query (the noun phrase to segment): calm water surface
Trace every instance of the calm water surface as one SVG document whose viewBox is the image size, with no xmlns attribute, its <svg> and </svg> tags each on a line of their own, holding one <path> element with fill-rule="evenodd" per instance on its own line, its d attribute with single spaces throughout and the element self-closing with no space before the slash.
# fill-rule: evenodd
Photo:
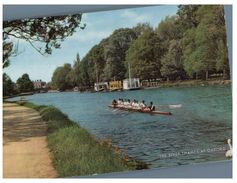
<svg viewBox="0 0 237 183">
<path fill-rule="evenodd" d="M 37 104 L 54 105 L 65 113 L 73 120 L 77 122 L 93 134 L 99 139 L 112 139 L 113 144 L 120 147 L 124 152 L 130 156 L 144 161 L 150 164 L 150 167 L 163 167 L 186 164 L 191 164 L 200 162 L 211 161 L 225 160 L 225 151 L 219 149 L 228 147 L 225 143 L 225 139 L 232 137 L 232 98 L 230 86 L 209 86 L 207 87 L 189 87 L 153 89 L 121 92 L 99 93 L 89 93 L 69 92 L 38 94 L 26 97 L 29 101 Z M 159 110 L 170 111 L 174 114 L 170 116 L 154 115 L 138 113 L 133 113 L 111 109 L 107 107 L 114 98 L 128 98 L 148 101 L 152 101 Z M 170 109 L 170 105 L 182 104 L 181 108 Z"/>
</svg>

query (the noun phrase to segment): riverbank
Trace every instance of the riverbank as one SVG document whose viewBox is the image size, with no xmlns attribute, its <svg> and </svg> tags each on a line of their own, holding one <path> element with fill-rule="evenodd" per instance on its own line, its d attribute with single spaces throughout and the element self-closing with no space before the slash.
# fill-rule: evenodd
<svg viewBox="0 0 237 183">
<path fill-rule="evenodd" d="M 212 79 L 214 80 L 189 80 L 171 81 L 159 83 L 161 84 L 157 87 L 159 88 L 159 87 L 163 88 L 168 87 L 182 87 L 199 86 L 206 86 L 223 85 L 231 85 L 231 80 L 218 80 Z"/>
<path fill-rule="evenodd" d="M 16 97 L 25 96 L 33 95 L 35 93 L 33 92 L 27 92 L 25 93 L 21 93 L 14 95 L 8 96 L 4 96 L 3 98 L 4 100 L 7 99 Z"/>
<path fill-rule="evenodd" d="M 97 174 L 111 172 L 116 172 L 139 169 L 144 169 L 148 168 L 148 165 L 142 162 L 134 160 L 128 157 L 129 156 L 122 155 L 122 151 L 118 148 L 114 147 L 110 141 L 99 142 L 83 128 L 82 128 L 76 123 L 70 120 L 67 115 L 63 114 L 60 110 L 52 106 L 41 106 L 26 102 L 19 104 L 33 109 L 39 112 L 43 120 L 47 122 L 48 128 L 47 133 L 47 138 L 48 146 L 53 155 L 53 164 L 59 175 L 59 177 L 76 176 Z"/>
<path fill-rule="evenodd" d="M 4 103 L 3 106 L 3 177 L 6 178 L 54 178 L 58 176 L 57 173 L 52 164 L 51 156 L 52 156 L 47 145 L 47 125 L 45 121 L 43 121 L 39 114 L 35 110 L 12 103 Z"/>
</svg>

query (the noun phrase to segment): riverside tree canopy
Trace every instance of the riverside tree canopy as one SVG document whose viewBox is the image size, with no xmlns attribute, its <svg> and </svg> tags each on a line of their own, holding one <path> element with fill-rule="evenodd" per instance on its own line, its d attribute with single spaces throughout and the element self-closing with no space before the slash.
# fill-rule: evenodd
<svg viewBox="0 0 237 183">
<path fill-rule="evenodd" d="M 153 28 L 147 23 L 140 23 L 136 26 L 132 28 L 121 28 L 114 31 L 110 36 L 105 38 L 91 49 L 82 60 L 75 64 L 73 68 L 75 74 L 73 78 L 77 81 L 70 84 L 69 87 L 78 86 L 84 88 L 91 88 L 95 82 L 100 81 L 122 80 L 128 77 L 128 64 L 130 64 L 131 72 L 132 77 L 136 77 L 147 80 L 161 78 L 169 80 L 198 79 L 207 80 L 211 74 L 222 74 L 224 79 L 229 79 L 229 67 L 227 51 L 226 32 L 224 13 L 224 7 L 221 5 L 180 5 L 175 16 L 167 17 L 159 23 L 157 27 Z M 54 85 L 56 88 L 60 88 L 60 86 Z M 61 78 L 65 77 L 64 74 Z"/>
<path fill-rule="evenodd" d="M 74 15 L 62 16 L 52 17 L 48 17 L 32 19 L 26 19 L 10 21 L 3 21 L 3 67 L 9 66 L 9 56 L 17 56 L 17 45 L 15 49 L 13 44 L 15 44 L 11 38 L 21 39 L 26 41 L 35 49 L 41 54 L 43 55 L 52 53 L 53 48 L 57 49 L 61 47 L 61 42 L 65 40 L 65 37 L 72 36 L 75 31 L 79 27 L 83 29 L 85 25 L 81 25 L 82 14 L 78 14 Z"/>
</svg>

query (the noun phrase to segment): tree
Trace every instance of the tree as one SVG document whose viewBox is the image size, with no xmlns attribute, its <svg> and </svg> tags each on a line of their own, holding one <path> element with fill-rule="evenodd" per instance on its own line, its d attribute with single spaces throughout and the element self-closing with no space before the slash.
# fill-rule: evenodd
<svg viewBox="0 0 237 183">
<path fill-rule="evenodd" d="M 61 16 L 53 17 L 48 17 L 33 19 L 26 19 L 10 21 L 3 21 L 3 36 L 4 44 L 9 44 L 3 47 L 3 52 L 5 52 L 3 60 L 3 67 L 9 65 L 9 58 L 11 55 L 13 44 L 12 37 L 19 39 L 25 40 L 35 49 L 41 54 L 43 55 L 52 53 L 53 48 L 59 49 L 61 45 L 61 42 L 65 40 L 66 37 L 73 35 L 77 28 L 79 27 L 83 29 L 85 28 L 85 24 L 81 26 L 81 20 L 82 14 L 78 14 L 76 15 Z M 35 46 L 39 44 L 41 46 Z"/>
<path fill-rule="evenodd" d="M 179 18 L 179 20 L 178 22 L 183 29 L 183 32 L 185 32 L 185 30 L 195 27 L 197 27 L 197 26 L 199 22 L 197 18 L 197 12 L 201 5 L 179 5 L 178 8 L 177 14 Z M 205 4 L 204 6 L 206 6 Z"/>
<path fill-rule="evenodd" d="M 133 26 L 133 31 L 134 31 L 137 37 L 138 37 L 147 31 L 152 31 L 153 29 L 149 23 L 138 23 L 134 28 Z"/>
<path fill-rule="evenodd" d="M 182 52 L 181 41 L 179 40 L 171 40 L 169 46 L 168 51 L 164 56 L 161 61 L 162 66 L 161 69 L 161 73 L 163 77 L 167 77 L 169 81 L 170 79 L 173 80 L 179 78 L 179 79 L 183 79 L 185 76 L 185 72 L 183 68 L 182 57 Z"/>
<path fill-rule="evenodd" d="M 23 93 L 24 92 L 32 92 L 34 89 L 34 85 L 32 81 L 30 79 L 28 74 L 23 74 L 22 77 L 20 77 L 17 81 L 17 86 L 19 90 L 19 92 Z"/>
<path fill-rule="evenodd" d="M 73 75 L 74 73 L 73 78 L 75 86 L 80 86 L 81 81 L 80 70 L 81 63 L 80 63 L 81 61 L 79 53 L 77 53 L 76 58 L 76 60 L 74 60 L 73 69 Z"/>
<path fill-rule="evenodd" d="M 160 46 L 161 43 L 156 33 L 152 31 L 147 31 L 136 40 L 134 42 L 131 46 L 127 52 L 126 59 L 127 66 L 129 62 L 131 70 L 131 75 L 134 77 L 138 77 L 141 79 L 151 79 L 158 78 L 162 75 L 160 74 L 161 62 L 161 54 L 162 50 Z"/>
<path fill-rule="evenodd" d="M 229 64 L 227 47 L 226 43 L 222 40 L 219 40 L 218 46 L 217 55 L 216 67 L 217 71 L 222 71 L 223 73 L 223 78 L 226 79 L 230 77 L 229 72 Z"/>
<path fill-rule="evenodd" d="M 162 43 L 162 47 L 163 47 L 165 53 L 167 51 L 169 46 L 169 42 L 172 40 L 176 40 L 181 38 L 182 37 L 182 33 L 180 29 L 180 27 L 178 23 L 178 18 L 177 16 L 173 16 L 169 17 L 169 16 L 164 19 L 166 20 L 161 21 L 159 25 L 158 26 L 155 31 L 157 34 L 159 38 Z"/>
<path fill-rule="evenodd" d="M 224 9 L 223 5 L 217 5 L 213 6 L 209 5 L 210 6 L 204 6 L 200 7 L 198 11 L 198 15 L 200 22 L 199 27 L 203 29 L 204 26 L 207 29 L 208 35 L 209 46 L 211 47 L 212 51 L 211 50 L 213 57 L 211 58 L 215 60 L 211 61 L 213 62 L 213 68 L 217 71 L 222 71 L 223 73 L 224 78 L 229 78 L 229 70 L 228 53 L 227 49 L 226 30 L 224 14 Z"/>
<path fill-rule="evenodd" d="M 52 85 L 55 89 L 59 89 L 61 91 L 65 91 L 67 89 L 71 89 L 73 86 L 73 84 L 71 76 L 72 68 L 70 64 L 64 64 L 64 66 L 56 68 L 56 69 L 53 74 L 52 81 Z"/>
<path fill-rule="evenodd" d="M 114 32 L 109 38 L 108 44 L 105 45 L 104 51 L 106 63 L 104 70 L 105 76 L 105 80 L 120 80 L 124 79 L 126 71 L 126 68 L 124 64 L 126 53 L 132 43 L 137 37 L 134 31 L 134 30 L 127 28 L 115 30 Z"/>
<path fill-rule="evenodd" d="M 162 76 L 172 80 L 179 78 L 184 78 L 185 76 L 185 72 L 183 68 L 182 59 L 182 50 L 181 41 L 180 41 L 182 37 L 182 30 L 178 21 L 179 21 L 179 17 L 177 16 L 173 16 L 169 17 L 169 16 L 162 21 L 161 22 L 155 30 L 160 40 L 162 49 L 161 56 L 162 54 L 161 67 L 161 72 Z"/>
<path fill-rule="evenodd" d="M 15 90 L 15 85 L 12 81 L 10 77 L 5 73 L 3 73 L 3 96 L 10 96 L 17 93 L 16 88 Z"/>
<path fill-rule="evenodd" d="M 102 43 L 99 44 L 94 46 L 89 52 L 86 56 L 86 58 L 88 62 L 88 70 L 90 81 L 94 83 L 95 82 L 103 81 L 104 79 L 104 69 L 106 61 L 104 55 L 104 44 Z"/>
<path fill-rule="evenodd" d="M 216 72 L 221 69 L 222 69 L 225 74 L 228 69 L 228 63 L 226 43 L 226 36 L 224 16 L 222 12 L 224 6 L 215 5 L 217 6 L 201 6 L 197 9 L 196 14 L 196 19 L 197 21 L 196 26 L 189 29 L 184 33 L 183 41 L 184 57 L 184 63 L 185 69 L 189 74 L 190 76 L 196 73 L 196 76 L 200 74 L 202 79 L 208 79 L 209 72 Z"/>
<path fill-rule="evenodd" d="M 10 42 L 3 41 L 3 68 L 8 67 L 10 63 L 9 57 L 13 54 L 13 44 L 14 43 Z"/>
</svg>

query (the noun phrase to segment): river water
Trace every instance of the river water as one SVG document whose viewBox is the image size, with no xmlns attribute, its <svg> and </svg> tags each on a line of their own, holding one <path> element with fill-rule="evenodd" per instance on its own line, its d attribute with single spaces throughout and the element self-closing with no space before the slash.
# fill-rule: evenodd
<svg viewBox="0 0 237 183">
<path fill-rule="evenodd" d="M 199 87 L 189 87 L 165 88 L 119 92 L 97 93 L 89 93 L 69 92 L 38 94 L 26 97 L 29 101 L 37 104 L 54 105 L 69 116 L 73 120 L 89 131 L 98 139 L 111 139 L 113 144 L 121 148 L 125 154 L 137 159 L 147 162 L 151 167 L 164 167 L 203 162 L 212 161 L 226 160 L 225 151 L 228 147 L 224 140 L 232 137 L 232 95 L 230 86 L 201 86 Z M 148 102 L 152 101 L 159 110 L 172 112 L 173 116 L 154 115 L 139 113 L 134 113 L 112 109 L 107 107 L 114 98 L 127 98 L 140 100 L 144 100 Z M 13 100 L 20 99 L 15 97 Z"/>
</svg>

